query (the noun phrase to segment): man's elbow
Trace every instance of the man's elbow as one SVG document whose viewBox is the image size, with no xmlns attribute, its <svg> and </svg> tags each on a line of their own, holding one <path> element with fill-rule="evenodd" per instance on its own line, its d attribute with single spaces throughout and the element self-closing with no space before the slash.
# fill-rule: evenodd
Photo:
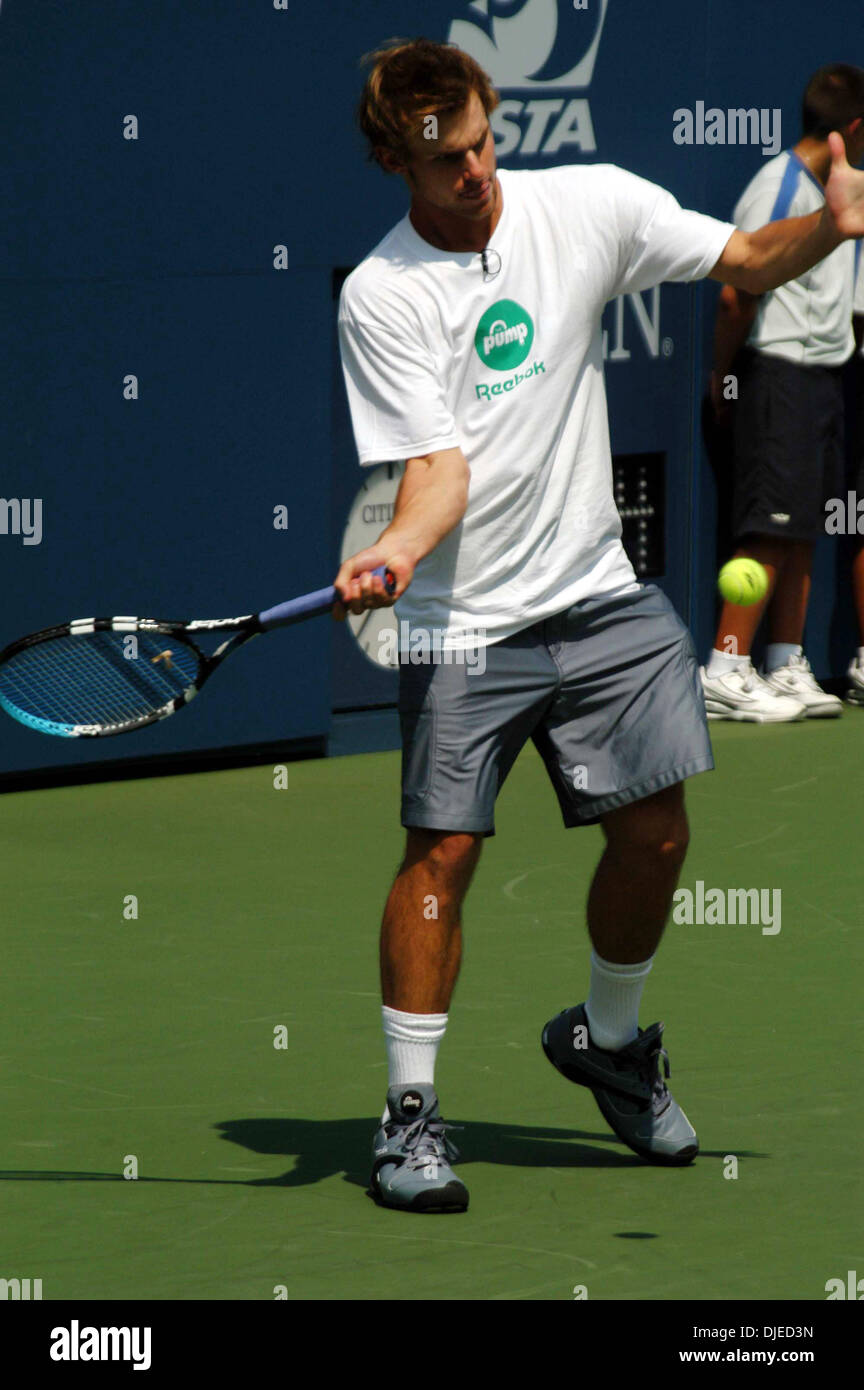
<svg viewBox="0 0 864 1390">
<path fill-rule="evenodd" d="M 726 272 L 726 279 L 730 287 L 741 296 L 756 299 L 776 286 L 770 282 L 768 273 L 754 254 Z"/>
<path fill-rule="evenodd" d="M 738 291 L 747 296 L 757 298 L 776 286 L 769 282 L 769 275 L 759 248 L 749 234 L 738 229 L 730 240 L 724 253 L 711 272 L 711 277 L 723 282 L 724 290 Z M 724 307 L 731 307 L 728 296 Z"/>
<path fill-rule="evenodd" d="M 445 486 L 451 502 L 452 514 L 458 514 L 457 520 L 461 520 L 468 506 L 470 477 L 470 469 L 462 449 L 457 447 L 432 453 L 417 461 L 425 464 L 431 475 L 440 475 L 441 483 Z"/>
</svg>

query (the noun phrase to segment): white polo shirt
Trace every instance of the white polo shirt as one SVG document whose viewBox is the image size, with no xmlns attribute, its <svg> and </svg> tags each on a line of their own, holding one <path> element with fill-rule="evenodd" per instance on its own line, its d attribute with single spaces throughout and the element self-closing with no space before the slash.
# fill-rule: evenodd
<svg viewBox="0 0 864 1390">
<path fill-rule="evenodd" d="M 855 351 L 851 321 L 855 255 L 854 241 L 846 241 L 802 276 L 763 295 L 747 341 L 750 348 L 803 365 L 839 366 Z M 809 168 L 791 151 L 785 151 L 765 164 L 748 185 L 732 213 L 737 227 L 752 232 L 769 222 L 806 215 L 824 208 L 824 188 Z"/>
<path fill-rule="evenodd" d="M 346 384 L 360 463 L 369 465 L 461 446 L 470 467 L 469 501 L 462 522 L 417 566 L 414 580 L 395 608 L 400 619 L 441 633 L 444 647 L 459 648 L 500 640 L 589 596 L 636 585 L 635 576 L 621 543 L 621 525 L 614 499 L 602 352 L 601 313 L 611 298 L 666 282 L 704 278 L 719 259 L 735 227 L 681 207 L 664 189 L 612 165 L 590 165 L 534 171 L 499 171 L 504 209 L 488 248 L 487 275 L 479 253 L 437 250 L 417 234 L 407 214 L 345 281 L 340 301 L 339 333 Z"/>
</svg>

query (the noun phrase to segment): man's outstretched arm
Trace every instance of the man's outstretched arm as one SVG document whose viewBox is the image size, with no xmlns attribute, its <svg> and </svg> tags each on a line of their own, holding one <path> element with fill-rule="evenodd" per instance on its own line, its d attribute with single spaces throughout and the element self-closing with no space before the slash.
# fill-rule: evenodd
<svg viewBox="0 0 864 1390">
<path fill-rule="evenodd" d="M 468 503 L 469 466 L 461 449 L 456 447 L 408 460 L 397 495 L 393 518 L 376 543 L 344 561 L 333 583 L 355 613 L 369 607 L 390 606 L 399 598 L 411 581 L 417 563 L 434 549 L 463 518 Z M 387 596 L 380 579 L 373 579 L 369 571 L 384 564 L 394 573 L 397 582 L 394 596 Z M 336 617 L 342 617 L 345 611 L 336 607 Z"/>
<path fill-rule="evenodd" d="M 842 137 L 834 131 L 829 137 L 832 165 L 825 191 L 826 201 L 824 209 L 805 217 L 781 219 L 752 232 L 735 231 L 709 276 L 754 295 L 760 295 L 802 275 L 836 248 L 843 240 L 864 236 L 864 172 L 851 168 L 847 161 Z"/>
</svg>

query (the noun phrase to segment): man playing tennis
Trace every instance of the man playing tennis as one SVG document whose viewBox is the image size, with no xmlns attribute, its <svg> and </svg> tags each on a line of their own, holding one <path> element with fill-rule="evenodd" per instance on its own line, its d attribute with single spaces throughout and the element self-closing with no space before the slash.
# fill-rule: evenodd
<svg viewBox="0 0 864 1390">
<path fill-rule="evenodd" d="M 381 168 L 404 177 L 412 196 L 409 212 L 350 276 L 343 287 L 339 316 L 342 358 L 360 462 L 406 461 L 393 519 L 376 544 L 343 563 L 334 583 L 353 613 L 392 602 L 368 571 L 385 564 L 397 577 L 398 619 L 437 637 L 452 660 L 400 665 L 399 703 L 403 742 L 402 813 L 408 844 L 385 909 L 381 943 L 383 1016 L 389 1067 L 387 1106 L 375 1140 L 370 1190 L 382 1205 L 418 1211 L 466 1209 L 469 1193 L 450 1165 L 458 1157 L 439 1116 L 433 1069 L 460 963 L 462 905 L 486 835 L 494 833 L 494 800 L 525 741 L 532 737 L 544 760 L 568 827 L 601 822 L 606 842 L 586 904 L 592 955 L 588 998 L 545 1025 L 542 1045 L 551 1062 L 570 1080 L 589 1087 L 615 1134 L 649 1162 L 687 1163 L 699 1149 L 695 1131 L 665 1085 L 661 1024 L 638 1029 L 639 999 L 662 933 L 687 847 L 683 779 L 714 767 L 692 637 L 659 588 L 638 583 L 623 549 L 613 493 L 600 324 L 604 304 L 620 294 L 709 276 L 757 295 L 800 275 L 848 237 L 864 234 L 864 176 L 849 169 L 837 135 L 824 211 L 750 232 L 682 208 L 664 189 L 608 164 L 498 173 L 489 117 L 498 100 L 486 75 L 464 51 L 422 39 L 392 43 L 374 54 L 360 107 L 360 125 Z M 485 663 L 463 659 L 479 643 Z"/>
</svg>

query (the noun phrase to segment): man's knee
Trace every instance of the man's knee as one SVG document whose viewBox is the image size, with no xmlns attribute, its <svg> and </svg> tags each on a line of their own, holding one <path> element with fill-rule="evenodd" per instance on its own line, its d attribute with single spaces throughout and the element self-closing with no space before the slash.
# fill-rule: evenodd
<svg viewBox="0 0 864 1390">
<path fill-rule="evenodd" d="M 444 885 L 467 884 L 479 859 L 483 839 L 481 835 L 468 832 L 447 832 L 411 828 L 408 832 L 406 848 L 405 868 L 421 862 L 429 876 Z"/>
<path fill-rule="evenodd" d="M 689 826 L 681 783 L 670 788 L 611 813 L 602 820 L 610 847 L 621 854 L 650 861 L 659 866 L 680 867 L 686 856 L 689 843 Z"/>
</svg>

